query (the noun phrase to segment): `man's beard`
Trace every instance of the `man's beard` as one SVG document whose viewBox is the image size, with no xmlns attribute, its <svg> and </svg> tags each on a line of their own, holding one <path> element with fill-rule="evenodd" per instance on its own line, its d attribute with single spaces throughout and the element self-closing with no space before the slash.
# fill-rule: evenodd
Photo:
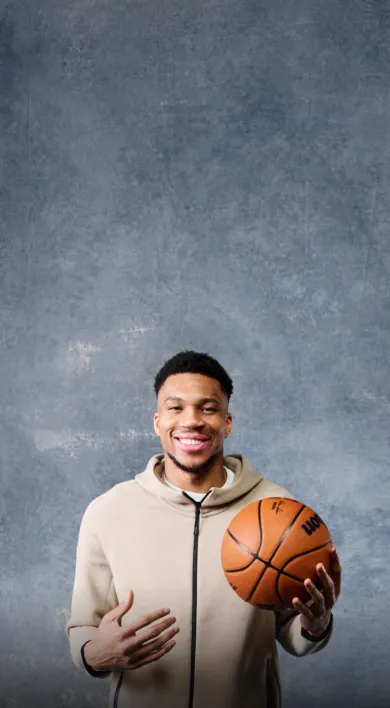
<svg viewBox="0 0 390 708">
<path fill-rule="evenodd" d="M 216 458 L 218 457 L 219 453 L 215 453 L 204 462 L 198 465 L 188 466 L 183 464 L 179 462 L 175 456 L 168 452 L 167 455 L 178 468 L 185 472 L 198 475 L 205 475 L 210 469 L 215 462 Z"/>
</svg>

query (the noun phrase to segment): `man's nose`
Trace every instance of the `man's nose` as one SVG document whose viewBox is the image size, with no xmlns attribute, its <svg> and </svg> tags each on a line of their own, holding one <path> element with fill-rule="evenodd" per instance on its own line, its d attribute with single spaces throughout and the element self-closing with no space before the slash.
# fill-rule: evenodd
<svg viewBox="0 0 390 708">
<path fill-rule="evenodd" d="M 201 416 L 200 412 L 193 408 L 184 410 L 180 418 L 180 425 L 185 428 L 198 427 L 204 424 Z"/>
</svg>

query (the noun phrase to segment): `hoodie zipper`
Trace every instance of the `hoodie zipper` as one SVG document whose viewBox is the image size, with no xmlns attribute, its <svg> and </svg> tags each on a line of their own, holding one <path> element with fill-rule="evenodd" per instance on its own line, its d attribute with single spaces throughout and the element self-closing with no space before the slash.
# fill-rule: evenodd
<svg viewBox="0 0 390 708">
<path fill-rule="evenodd" d="M 212 490 L 210 490 L 199 503 L 196 501 L 185 492 L 182 493 L 195 505 L 195 518 L 193 534 L 193 553 L 192 576 L 192 609 L 191 632 L 191 654 L 190 669 L 189 708 L 193 708 L 194 697 L 195 677 L 196 644 L 197 630 L 197 596 L 198 556 L 198 548 L 200 520 L 201 505 Z M 113 708 L 117 708 L 118 704 L 119 693 L 123 678 L 123 672 L 119 679 L 115 692 L 113 704 Z"/>
<path fill-rule="evenodd" d="M 185 492 L 182 493 L 195 505 L 195 518 L 193 534 L 193 554 L 192 577 L 192 609 L 191 632 L 191 652 L 190 673 L 189 708 L 193 708 L 194 697 L 195 677 L 196 646 L 197 630 L 197 595 L 198 557 L 198 547 L 201 505 L 212 490 L 210 490 L 200 502 L 197 502 Z"/>
<path fill-rule="evenodd" d="M 113 702 L 113 708 L 118 708 L 118 704 L 119 694 L 123 679 L 123 672 L 121 672 L 121 673 L 118 680 L 114 695 Z"/>
</svg>

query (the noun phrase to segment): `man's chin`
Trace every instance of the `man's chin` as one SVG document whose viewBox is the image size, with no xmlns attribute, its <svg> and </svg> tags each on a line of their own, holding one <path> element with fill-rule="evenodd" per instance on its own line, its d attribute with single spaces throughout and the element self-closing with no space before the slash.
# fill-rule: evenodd
<svg viewBox="0 0 390 708">
<path fill-rule="evenodd" d="M 168 452 L 166 452 L 171 461 L 180 469 L 185 472 L 195 474 L 205 474 L 210 468 L 215 461 L 216 455 L 213 455 L 200 463 L 193 462 L 191 465 L 187 465 L 179 461 L 175 456 Z"/>
</svg>

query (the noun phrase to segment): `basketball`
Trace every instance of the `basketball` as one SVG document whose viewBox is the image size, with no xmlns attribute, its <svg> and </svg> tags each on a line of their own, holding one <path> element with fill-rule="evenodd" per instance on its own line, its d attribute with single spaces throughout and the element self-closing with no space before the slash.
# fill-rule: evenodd
<svg viewBox="0 0 390 708">
<path fill-rule="evenodd" d="M 311 508 L 297 500 L 281 497 L 272 497 L 250 503 L 233 518 L 225 532 L 222 543 L 221 554 L 222 567 L 228 583 L 241 599 L 257 607 L 275 611 L 293 607 L 292 601 L 295 596 L 305 603 L 311 598 L 302 581 L 309 577 L 320 590 L 321 586 L 316 570 L 317 563 L 323 563 L 326 571 L 330 572 L 330 549 L 333 544 L 328 528 L 318 514 Z"/>
</svg>

